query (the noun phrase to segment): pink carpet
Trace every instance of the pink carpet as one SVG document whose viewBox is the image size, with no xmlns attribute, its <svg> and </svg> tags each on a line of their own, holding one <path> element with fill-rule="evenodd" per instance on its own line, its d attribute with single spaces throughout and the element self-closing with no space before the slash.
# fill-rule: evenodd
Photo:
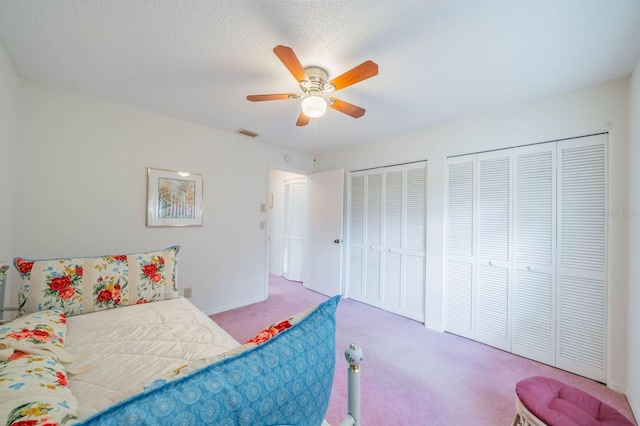
<svg viewBox="0 0 640 426">
<path fill-rule="evenodd" d="M 347 411 L 347 365 L 343 355 L 344 349 L 352 342 L 360 344 L 364 352 L 364 360 L 361 366 L 362 396 L 362 423 L 368 425 L 454 425 L 465 424 L 477 426 L 511 425 L 515 410 L 515 385 L 519 380 L 536 375 L 548 376 L 584 390 L 615 408 L 633 421 L 633 415 L 625 397 L 594 381 L 560 370 L 451 334 L 431 331 L 422 324 L 352 300 L 340 301 L 337 312 L 337 358 L 334 385 L 326 418 L 331 425 L 339 425 Z M 270 276 L 269 300 L 211 316 L 240 343 L 252 337 L 264 327 L 327 299 L 322 295 L 306 289 L 299 283 L 290 282 L 280 277 Z"/>
</svg>

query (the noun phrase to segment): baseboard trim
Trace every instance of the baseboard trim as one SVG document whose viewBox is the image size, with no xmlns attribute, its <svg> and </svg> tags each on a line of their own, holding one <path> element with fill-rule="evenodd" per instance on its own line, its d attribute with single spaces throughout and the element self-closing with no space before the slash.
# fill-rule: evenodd
<svg viewBox="0 0 640 426">
<path fill-rule="evenodd" d="M 245 300 L 227 305 L 222 306 L 204 310 L 202 311 L 208 316 L 234 309 L 246 306 L 252 304 L 264 301 L 267 298 L 261 297 L 257 297 L 257 298 Z"/>
<path fill-rule="evenodd" d="M 444 328 L 439 324 L 435 323 L 431 323 L 425 322 L 424 324 L 426 328 L 427 328 L 434 331 L 443 333 L 444 332 Z"/>
<path fill-rule="evenodd" d="M 640 401 L 637 400 L 635 396 L 636 396 L 635 392 L 631 388 L 626 395 L 627 399 L 633 413 L 636 419 L 632 419 L 634 420 L 639 419 L 640 411 Z"/>
<path fill-rule="evenodd" d="M 623 385 L 613 382 L 608 382 L 606 386 L 616 392 L 626 395 L 627 393 L 627 387 Z"/>
</svg>

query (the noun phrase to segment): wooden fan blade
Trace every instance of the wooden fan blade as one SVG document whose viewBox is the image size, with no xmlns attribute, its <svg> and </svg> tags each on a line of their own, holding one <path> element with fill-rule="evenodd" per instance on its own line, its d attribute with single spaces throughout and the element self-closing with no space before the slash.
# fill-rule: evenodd
<svg viewBox="0 0 640 426">
<path fill-rule="evenodd" d="M 364 62 L 330 81 L 330 83 L 334 85 L 336 91 L 343 89 L 349 86 L 374 76 L 378 74 L 378 65 L 372 61 L 369 60 Z"/>
<path fill-rule="evenodd" d="M 298 98 L 300 96 L 292 93 L 286 94 L 272 94 L 252 95 L 248 95 L 247 100 L 254 102 L 261 101 L 278 100 L 282 100 Z"/>
<path fill-rule="evenodd" d="M 300 114 L 296 123 L 296 126 L 304 126 L 308 124 L 310 120 L 308 116 L 307 116 L 302 112 L 300 112 Z"/>
<path fill-rule="evenodd" d="M 305 80 L 309 80 L 303 67 L 292 49 L 286 46 L 278 45 L 273 50 L 274 52 L 298 82 Z"/>
<path fill-rule="evenodd" d="M 346 114 L 354 118 L 358 118 L 364 115 L 366 110 L 362 108 L 357 106 L 335 98 L 331 97 L 328 104 L 331 108 Z"/>
</svg>

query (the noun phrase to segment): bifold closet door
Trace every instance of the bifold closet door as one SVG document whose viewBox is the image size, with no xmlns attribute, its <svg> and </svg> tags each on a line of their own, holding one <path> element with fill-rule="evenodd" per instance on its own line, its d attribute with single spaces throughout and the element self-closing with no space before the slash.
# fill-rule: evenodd
<svg viewBox="0 0 640 426">
<path fill-rule="evenodd" d="M 446 242 L 446 282 L 445 327 L 446 331 L 469 338 L 475 339 L 474 324 L 474 315 L 475 245 L 474 241 L 475 225 L 475 190 L 476 154 L 449 158 L 447 169 Z"/>
<path fill-rule="evenodd" d="M 424 321 L 425 265 L 426 162 L 384 168 L 384 224 L 383 235 L 384 239 L 383 250 L 383 270 L 381 308 L 422 322 Z"/>
<path fill-rule="evenodd" d="M 466 337 L 509 351 L 511 342 L 510 335 L 511 308 L 510 301 L 511 265 L 511 216 L 512 190 L 511 186 L 512 164 L 510 149 L 492 152 L 451 158 L 448 162 L 446 227 L 447 231 L 446 310 L 446 331 Z"/>
<path fill-rule="evenodd" d="M 402 249 L 403 263 L 403 272 L 401 284 L 401 299 L 400 312 L 408 317 L 421 322 L 425 322 L 426 260 L 426 221 L 427 163 L 424 162 L 405 166 L 404 182 L 405 206 L 403 229 L 403 245 Z"/>
<path fill-rule="evenodd" d="M 606 291 L 607 261 L 606 250 L 607 232 L 606 225 L 607 193 L 606 147 L 607 135 L 603 134 L 583 138 L 558 142 L 558 174 L 559 178 L 558 193 L 558 232 L 559 238 L 557 274 L 558 279 L 557 308 L 556 366 L 602 382 L 606 382 Z"/>
<path fill-rule="evenodd" d="M 556 143 L 549 143 L 516 148 L 514 152 L 515 160 L 514 170 L 515 186 L 514 197 L 514 260 L 512 342 L 512 352 L 519 355 L 551 365 L 555 365 L 555 299 L 556 285 L 555 270 L 556 248 Z"/>
<path fill-rule="evenodd" d="M 376 306 L 380 306 L 380 291 L 382 259 L 382 249 L 383 177 L 383 171 L 377 168 L 375 172 L 367 171 L 350 173 L 349 192 L 349 214 L 348 235 L 349 239 L 348 270 L 348 295 L 352 298 Z"/>
<path fill-rule="evenodd" d="M 366 197 L 366 234 L 365 279 L 365 291 L 363 301 L 371 304 L 375 306 L 380 306 L 381 292 L 382 241 L 382 232 L 383 220 L 382 216 L 383 196 L 383 173 L 381 169 L 367 174 Z"/>
<path fill-rule="evenodd" d="M 349 296 L 357 300 L 363 300 L 365 291 L 364 282 L 365 273 L 364 269 L 365 265 L 365 248 L 366 244 L 365 231 L 365 186 L 366 174 L 363 172 L 351 172 L 349 179 L 349 210 L 348 231 L 348 241 L 349 245 L 348 250 L 347 274 L 348 292 Z"/>
<path fill-rule="evenodd" d="M 424 322 L 425 290 L 425 258 L 426 162 L 410 164 L 350 173 L 349 189 L 348 262 L 347 272 L 349 297 L 419 321 Z"/>
<path fill-rule="evenodd" d="M 384 228 L 384 245 L 383 249 L 384 263 L 384 276 L 381 282 L 383 288 L 382 307 L 387 310 L 395 311 L 400 309 L 402 301 L 401 283 L 403 264 L 402 248 L 403 232 L 403 215 L 405 196 L 403 192 L 403 172 L 402 168 L 395 167 L 384 171 L 385 181 Z"/>
<path fill-rule="evenodd" d="M 512 222 L 511 207 L 512 189 L 511 185 L 512 161 L 510 150 L 501 150 L 477 155 L 477 201 L 475 277 L 475 340 L 507 351 L 511 350 L 510 329 L 511 312 L 510 299 L 511 265 L 511 232 Z"/>
<path fill-rule="evenodd" d="M 606 381 L 606 298 L 607 292 L 606 211 L 607 205 L 606 134 L 585 137 L 450 158 L 447 167 L 446 243 L 446 297 L 445 330 L 557 367 L 600 381 Z"/>
</svg>

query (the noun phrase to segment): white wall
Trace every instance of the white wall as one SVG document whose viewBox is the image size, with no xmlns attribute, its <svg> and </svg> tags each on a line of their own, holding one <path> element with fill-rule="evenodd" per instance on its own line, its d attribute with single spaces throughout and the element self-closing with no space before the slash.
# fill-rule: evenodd
<svg viewBox="0 0 640 426">
<path fill-rule="evenodd" d="M 34 258 L 96 255 L 157 249 L 176 244 L 181 245 L 179 283 L 180 288 L 193 287 L 193 303 L 208 314 L 262 300 L 266 286 L 266 230 L 259 230 L 259 222 L 266 219 L 266 213 L 260 213 L 260 204 L 267 203 L 268 165 L 284 163 L 284 150 L 235 134 L 223 132 L 26 79 L 20 79 L 18 122 L 19 139 L 15 186 L 14 255 Z M 202 227 L 149 228 L 145 226 L 147 167 L 197 172 L 204 174 L 204 218 Z M 302 170 L 312 170 L 312 156 L 295 153 L 292 165 Z M 18 284 L 15 271 L 12 281 Z"/>
<path fill-rule="evenodd" d="M 640 360 L 640 261 L 640 201 L 640 60 L 636 65 L 630 80 L 630 117 L 629 168 L 629 216 L 629 271 L 628 278 L 629 282 L 628 307 L 629 318 L 628 341 L 629 347 L 627 359 L 629 363 L 628 368 L 628 387 L 627 396 L 636 417 L 640 417 L 640 363 L 636 360 Z"/>
<path fill-rule="evenodd" d="M 16 100 L 18 92 L 18 77 L 1 42 L 0 43 L 0 206 L 0 261 L 10 263 L 13 257 L 12 253 L 14 206 L 15 159 L 17 142 L 17 121 Z"/>
<path fill-rule="evenodd" d="M 284 180 L 301 177 L 304 176 L 299 174 L 282 170 L 272 169 L 270 177 L 270 193 L 273 194 L 273 207 L 269 211 L 269 218 L 268 225 L 270 241 L 269 256 L 269 272 L 278 276 L 282 275 L 283 265 L 283 248 L 282 244 L 283 224 L 283 208 L 284 204 L 283 195 L 283 184 Z"/>
<path fill-rule="evenodd" d="M 427 159 L 428 163 L 427 225 L 427 288 L 426 325 L 436 330 L 443 330 L 443 279 L 445 167 L 447 156 L 547 141 L 609 130 L 610 175 L 609 180 L 609 210 L 627 210 L 627 165 L 626 160 L 628 136 L 628 78 L 608 83 L 490 113 L 458 120 L 365 145 L 351 147 L 318 156 L 316 167 L 318 171 L 341 168 L 353 170 Z M 610 340 L 608 385 L 615 389 L 624 390 L 626 386 L 627 326 L 627 223 L 624 218 L 614 217 L 609 220 L 609 308 L 608 335 Z"/>
</svg>

